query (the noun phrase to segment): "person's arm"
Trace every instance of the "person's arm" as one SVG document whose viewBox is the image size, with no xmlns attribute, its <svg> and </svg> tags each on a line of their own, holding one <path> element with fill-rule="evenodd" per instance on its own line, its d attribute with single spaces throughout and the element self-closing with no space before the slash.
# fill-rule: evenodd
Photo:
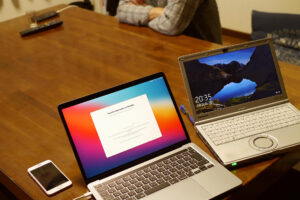
<svg viewBox="0 0 300 200">
<path fill-rule="evenodd" d="M 149 14 L 149 21 L 153 20 L 154 18 L 162 16 L 164 13 L 164 8 L 158 7 L 154 7 L 150 9 Z"/>
<path fill-rule="evenodd" d="M 135 1 L 129 0 L 120 0 L 119 5 L 117 9 L 117 17 L 119 21 L 119 22 L 131 24 L 139 26 L 143 25 L 147 25 L 150 20 L 149 18 L 149 14 L 150 10 L 154 7 L 141 3 L 144 1 L 134 0 Z"/>
<path fill-rule="evenodd" d="M 167 4 L 164 8 L 164 10 L 163 15 L 155 18 L 151 21 L 147 25 L 154 30 L 167 35 L 176 35 L 181 33 L 185 30 L 192 20 L 195 13 L 198 7 L 204 0 L 169 0 Z"/>
</svg>

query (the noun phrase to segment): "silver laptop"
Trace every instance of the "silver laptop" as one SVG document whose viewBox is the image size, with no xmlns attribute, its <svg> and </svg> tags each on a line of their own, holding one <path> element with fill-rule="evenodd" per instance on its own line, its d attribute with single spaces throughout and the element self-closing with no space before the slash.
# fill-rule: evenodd
<svg viewBox="0 0 300 200">
<path fill-rule="evenodd" d="M 167 82 L 163 73 L 159 73 L 138 80 L 59 105 L 58 109 L 83 176 L 88 188 L 96 199 L 186 199 L 210 199 L 239 186 L 241 182 L 238 178 L 190 141 Z"/>
<path fill-rule="evenodd" d="M 300 115 L 298 110 L 289 102 L 282 79 L 275 53 L 270 39 L 264 39 L 220 49 L 183 56 L 178 58 L 191 108 L 195 122 L 195 127 L 199 136 L 207 145 L 221 163 L 227 167 L 236 167 L 263 158 L 285 152 L 294 148 L 299 147 L 300 141 Z"/>
</svg>

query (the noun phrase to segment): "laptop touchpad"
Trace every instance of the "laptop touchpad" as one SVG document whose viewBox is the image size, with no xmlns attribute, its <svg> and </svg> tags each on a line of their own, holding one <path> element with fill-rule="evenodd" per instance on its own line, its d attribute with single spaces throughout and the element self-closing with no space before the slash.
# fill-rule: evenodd
<svg viewBox="0 0 300 200">
<path fill-rule="evenodd" d="M 158 192 L 152 194 L 148 196 L 144 199 L 150 200 L 165 199 L 180 200 L 188 198 L 189 200 L 199 200 L 210 199 L 211 195 L 198 183 L 195 180 L 191 179 L 187 179 L 185 180 L 180 182 L 166 188 Z M 188 197 L 187 196 L 188 193 Z"/>
<path fill-rule="evenodd" d="M 276 138 L 275 137 L 268 134 L 258 134 L 260 135 L 256 135 L 250 138 L 249 141 L 250 146 L 255 149 L 260 151 L 269 150 L 276 148 L 278 143 Z"/>
</svg>

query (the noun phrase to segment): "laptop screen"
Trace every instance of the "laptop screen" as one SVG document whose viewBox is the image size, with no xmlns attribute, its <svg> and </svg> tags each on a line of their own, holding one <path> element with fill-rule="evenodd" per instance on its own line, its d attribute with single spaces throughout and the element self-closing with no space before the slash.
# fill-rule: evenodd
<svg viewBox="0 0 300 200">
<path fill-rule="evenodd" d="M 192 97 L 196 113 L 199 114 L 214 111 L 244 103 L 281 94 L 282 92 L 276 71 L 270 47 L 268 44 L 252 47 L 200 58 L 184 62 L 184 66 Z"/>
<path fill-rule="evenodd" d="M 77 100 L 81 103 L 74 102 L 59 105 L 59 109 L 79 163 L 87 179 L 109 171 L 116 168 L 183 141 L 188 139 L 180 118 L 167 84 L 162 76 L 154 77 L 156 78 L 124 86 L 110 89 L 84 98 L 84 100 Z"/>
</svg>

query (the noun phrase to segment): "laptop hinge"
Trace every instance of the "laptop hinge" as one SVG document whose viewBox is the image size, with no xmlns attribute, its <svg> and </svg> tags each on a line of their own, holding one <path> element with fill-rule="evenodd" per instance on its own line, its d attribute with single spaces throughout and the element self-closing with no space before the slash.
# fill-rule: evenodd
<svg viewBox="0 0 300 200">
<path fill-rule="evenodd" d="M 211 122 L 214 121 L 223 119 L 246 113 L 251 112 L 262 109 L 278 105 L 286 103 L 290 102 L 289 101 L 288 99 L 284 99 L 279 101 L 266 104 L 259 106 L 255 106 L 257 107 L 250 108 L 243 110 L 241 110 L 234 112 L 222 115 L 217 116 L 207 119 L 203 119 L 196 122 L 195 121 L 195 126 L 198 125 Z"/>
</svg>

